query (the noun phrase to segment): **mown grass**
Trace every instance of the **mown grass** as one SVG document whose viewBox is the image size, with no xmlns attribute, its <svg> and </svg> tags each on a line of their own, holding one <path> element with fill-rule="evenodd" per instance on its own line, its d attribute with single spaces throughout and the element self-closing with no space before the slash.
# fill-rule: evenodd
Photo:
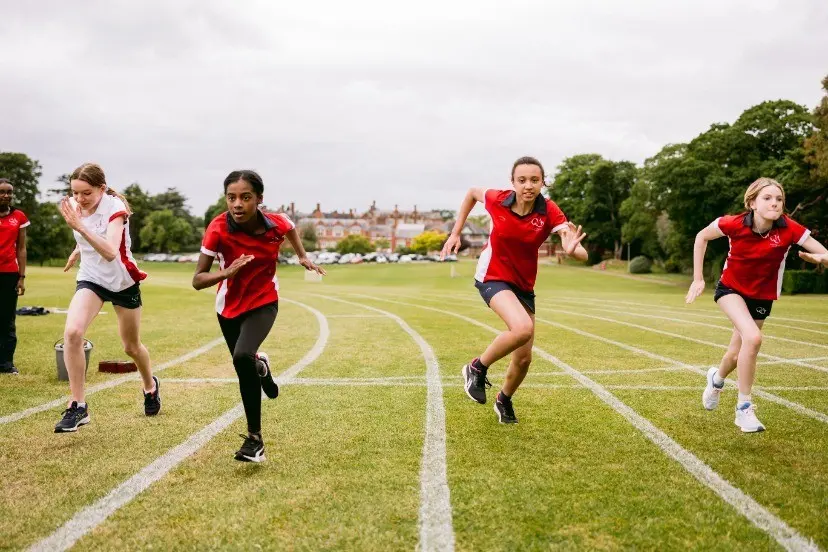
<svg viewBox="0 0 828 552">
<path fill-rule="evenodd" d="M 446 415 L 447 469 L 457 549 L 692 549 L 778 548 L 778 544 L 673 461 L 616 412 L 550 362 L 536 356 L 525 387 L 514 397 L 519 426 L 499 426 L 490 406 L 470 402 L 459 385 L 459 368 L 487 345 L 495 334 L 450 315 L 456 313 L 500 329 L 504 325 L 486 308 L 471 285 L 474 264 L 461 261 L 450 279 L 450 265 L 333 266 L 322 283 L 305 283 L 301 269 L 280 266 L 283 295 L 329 315 L 330 338 L 321 356 L 298 376 L 328 381 L 286 385 L 279 399 L 264 403 L 263 424 L 268 462 L 258 467 L 232 461 L 245 421 L 238 421 L 78 542 L 78 549 L 334 549 L 409 550 L 417 546 L 420 475 L 426 409 L 425 364 L 417 344 L 393 321 L 363 307 L 328 300 L 328 296 L 384 310 L 405 320 L 434 349 L 443 378 Z M 537 346 L 596 381 L 785 522 L 821 547 L 828 547 L 828 434 L 824 423 L 757 397 L 766 433 L 744 436 L 733 424 L 734 389 L 725 391 L 719 410 L 706 412 L 699 402 L 704 378 L 689 370 L 645 372 L 677 362 L 704 368 L 718 363 L 730 331 L 698 324 L 729 326 L 706 293 L 695 305 L 683 305 L 684 287 L 615 276 L 593 270 L 545 264 L 538 279 Z M 0 549 L 21 549 L 48 535 L 75 514 L 239 402 L 236 383 L 164 383 L 165 378 L 235 377 L 227 349 L 223 344 L 160 374 L 165 408 L 157 419 L 143 418 L 137 381 L 91 395 L 92 424 L 75 435 L 51 434 L 59 409 L 0 426 L 0 462 L 5 466 L 0 499 Z M 193 266 L 157 264 L 144 286 L 144 337 L 156 364 L 178 357 L 220 336 L 210 292 L 195 293 L 188 285 Z M 63 314 L 18 319 L 20 376 L 0 378 L 0 416 L 66 395 L 68 384 L 56 381 L 52 343 L 62 334 Z M 766 338 L 762 352 L 788 359 L 828 356 L 828 301 L 823 295 L 779 300 L 766 327 L 766 335 L 804 341 L 799 344 Z M 319 329 L 316 317 L 302 306 L 285 301 L 266 345 L 276 374 L 295 364 L 315 344 Z M 72 278 L 57 269 L 32 267 L 24 304 L 65 307 L 74 289 Z M 757 386 L 828 387 L 828 372 L 782 363 L 759 366 Z M 114 377 L 96 372 L 97 360 L 123 357 L 110 305 L 89 331 L 95 346 L 89 384 Z M 772 393 L 828 415 L 828 390 L 786 391 Z M 375 386 L 331 385 L 330 378 L 379 378 L 408 384 Z M 491 367 L 492 397 L 502 381 L 505 361 Z M 616 389 L 618 385 L 696 387 L 692 390 Z M 591 337 L 584 332 L 639 349 L 633 351 Z M 828 359 L 808 363 L 828 368 Z"/>
</svg>

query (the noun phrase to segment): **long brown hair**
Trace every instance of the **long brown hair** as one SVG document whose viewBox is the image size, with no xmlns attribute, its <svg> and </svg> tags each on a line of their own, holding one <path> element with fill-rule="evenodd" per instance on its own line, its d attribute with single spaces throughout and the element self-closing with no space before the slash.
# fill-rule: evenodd
<svg viewBox="0 0 828 552">
<path fill-rule="evenodd" d="M 128 201 L 124 196 L 107 185 L 105 175 L 103 169 L 98 165 L 94 163 L 85 163 L 77 168 L 71 173 L 70 180 L 80 180 L 94 187 L 103 188 L 107 194 L 118 198 L 123 202 L 129 215 L 132 214 Z"/>
</svg>

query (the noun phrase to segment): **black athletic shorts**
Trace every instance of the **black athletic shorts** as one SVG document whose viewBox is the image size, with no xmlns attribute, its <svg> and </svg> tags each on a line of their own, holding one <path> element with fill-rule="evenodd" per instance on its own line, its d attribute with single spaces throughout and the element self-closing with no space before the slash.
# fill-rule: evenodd
<svg viewBox="0 0 828 552">
<path fill-rule="evenodd" d="M 519 300 L 531 313 L 535 314 L 535 296 L 534 292 L 529 292 L 522 290 L 507 282 L 501 281 L 488 281 L 484 283 L 475 280 L 475 286 L 488 306 L 492 298 L 500 291 L 509 290 L 513 292 Z"/>
<path fill-rule="evenodd" d="M 773 303 L 773 300 L 764 300 L 754 299 L 747 297 L 735 290 L 726 286 L 719 280 L 716 285 L 714 295 L 714 301 L 718 302 L 721 297 L 732 294 L 740 295 L 745 302 L 753 320 L 764 320 L 770 315 Z"/>
<path fill-rule="evenodd" d="M 77 281 L 76 291 L 82 289 L 88 289 L 92 291 L 104 302 L 110 302 L 114 305 L 129 309 L 136 309 L 142 306 L 141 294 L 138 282 L 123 291 L 118 292 L 114 292 L 92 282 L 86 281 Z"/>
</svg>

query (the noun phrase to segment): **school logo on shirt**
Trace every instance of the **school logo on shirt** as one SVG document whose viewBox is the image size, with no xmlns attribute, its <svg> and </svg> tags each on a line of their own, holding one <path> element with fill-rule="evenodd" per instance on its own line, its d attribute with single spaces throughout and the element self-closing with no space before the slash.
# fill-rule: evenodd
<svg viewBox="0 0 828 552">
<path fill-rule="evenodd" d="M 536 232 L 542 229 L 545 223 L 544 219 L 540 217 L 533 217 L 535 218 L 531 219 L 531 224 L 536 228 Z"/>
<path fill-rule="evenodd" d="M 774 231 L 770 234 L 769 239 L 773 247 L 778 247 L 782 245 L 781 242 L 781 238 L 778 232 L 779 231 Z"/>
<path fill-rule="evenodd" d="M 13 226 L 17 226 L 19 225 L 19 221 L 16 219 L 13 218 L 9 220 L 9 224 Z"/>
</svg>

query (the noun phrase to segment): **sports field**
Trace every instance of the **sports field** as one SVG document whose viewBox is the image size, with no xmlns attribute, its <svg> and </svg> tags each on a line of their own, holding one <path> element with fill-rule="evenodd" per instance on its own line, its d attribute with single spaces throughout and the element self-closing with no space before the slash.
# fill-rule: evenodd
<svg viewBox="0 0 828 552">
<path fill-rule="evenodd" d="M 743 435 L 732 422 L 737 391 L 729 384 L 718 410 L 708 413 L 700 405 L 706 367 L 717 364 L 731 333 L 725 317 L 716 310 L 709 289 L 695 305 L 684 306 L 685 280 L 658 280 L 563 266 L 540 266 L 535 361 L 514 402 L 519 425 L 500 426 L 490 405 L 472 403 L 461 388 L 460 367 L 481 351 L 503 325 L 485 306 L 472 285 L 473 262 L 455 264 L 459 277 L 449 278 L 450 264 L 333 266 L 322 283 L 305 282 L 300 267 L 280 267 L 282 301 L 276 326 L 265 345 L 283 389 L 278 400 L 263 402 L 263 425 L 267 462 L 257 465 L 232 460 L 245 428 L 236 377 L 213 311 L 214 290 L 195 292 L 190 285 L 193 266 L 145 265 L 151 276 L 143 286 L 143 335 L 161 381 L 162 411 L 157 418 L 145 418 L 137 377 L 98 374 L 97 361 L 123 358 L 112 308 L 107 304 L 87 336 L 94 344 L 87 393 L 92 423 L 74 434 L 53 434 L 68 392 L 68 383 L 56 381 L 54 342 L 63 334 L 64 314 L 18 318 L 20 376 L 0 377 L 0 549 L 191 550 L 216 549 L 356 550 L 707 549 L 828 549 L 828 296 L 782 297 L 767 322 L 754 397 L 765 433 Z M 73 277 L 58 269 L 30 267 L 23 304 L 66 308 L 74 288 Z M 490 369 L 494 397 L 506 365 L 501 361 Z"/>
</svg>

